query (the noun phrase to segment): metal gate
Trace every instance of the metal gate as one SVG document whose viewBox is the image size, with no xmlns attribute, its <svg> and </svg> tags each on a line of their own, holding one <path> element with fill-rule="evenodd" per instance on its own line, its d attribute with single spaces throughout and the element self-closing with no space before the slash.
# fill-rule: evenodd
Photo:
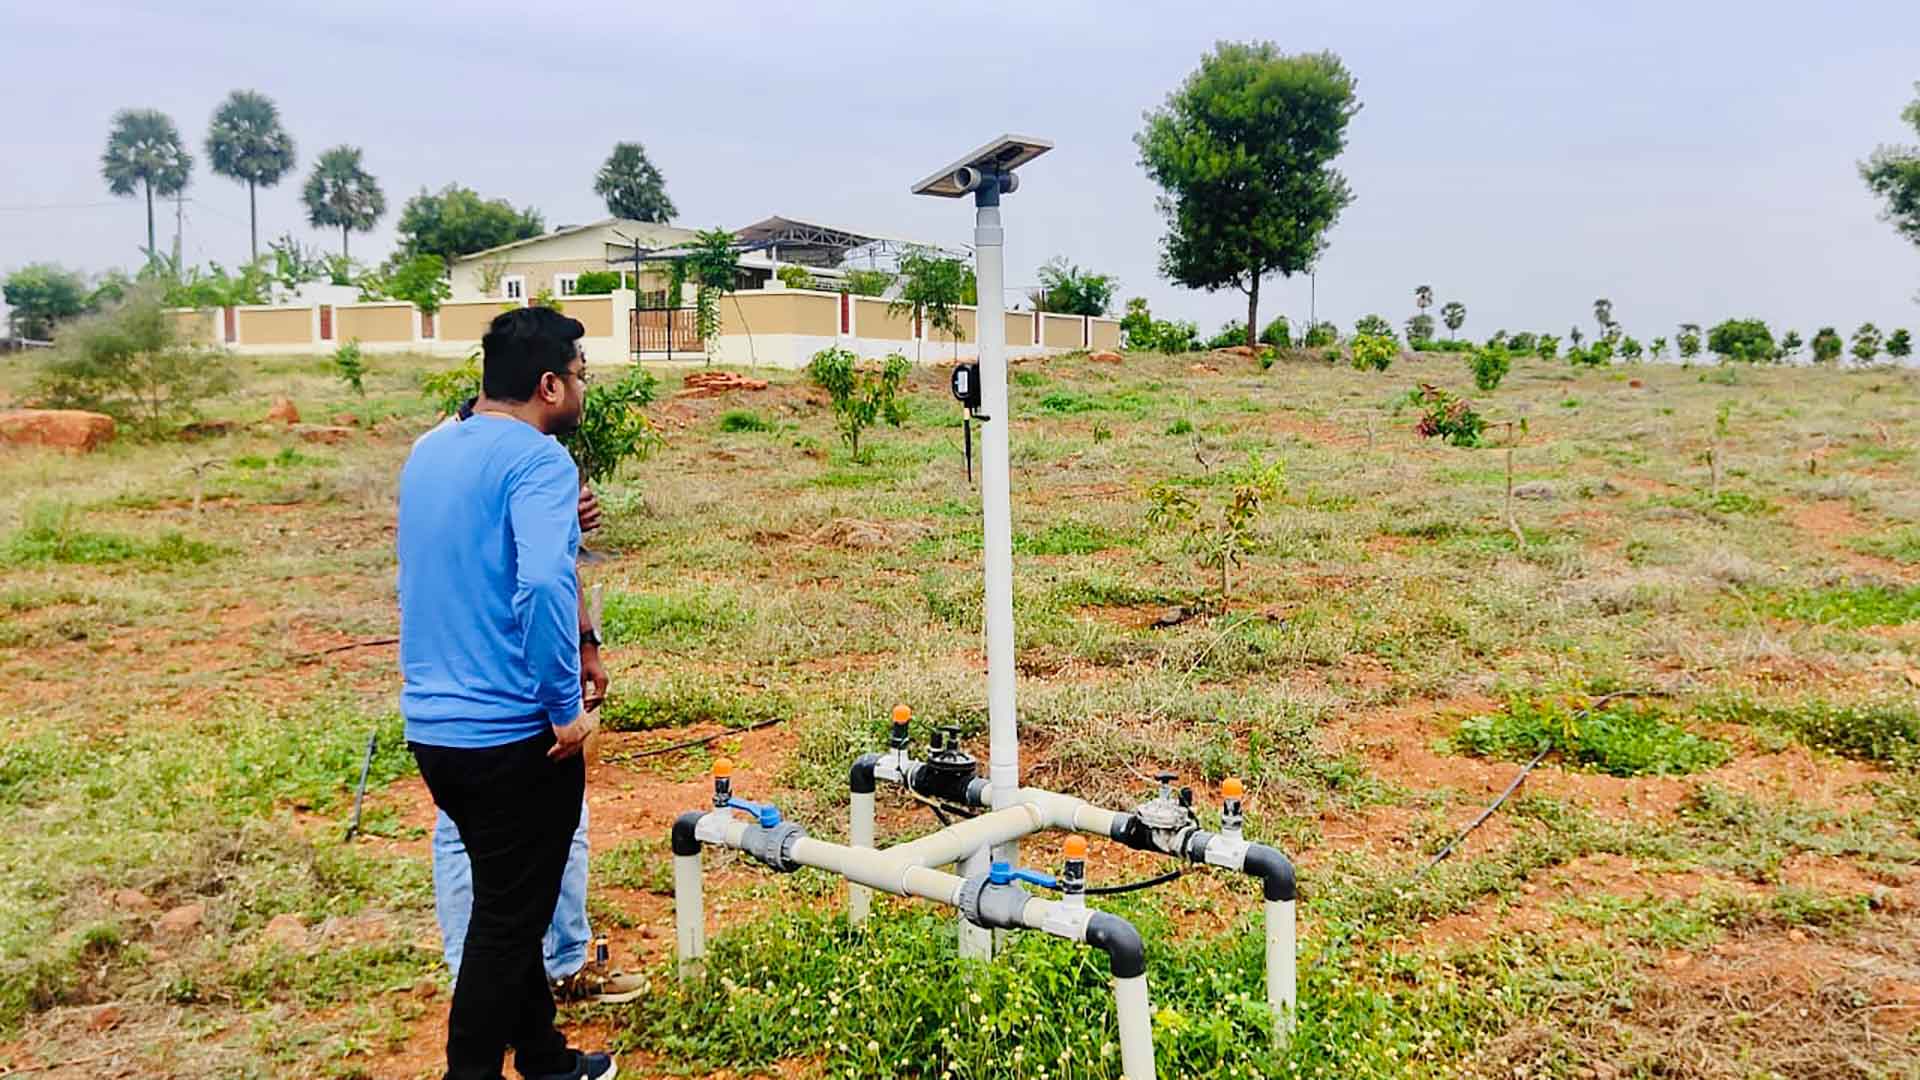
<svg viewBox="0 0 1920 1080">
<path fill-rule="evenodd" d="M 646 353 L 703 352 L 704 348 L 700 336 L 694 308 L 689 307 L 671 308 L 637 308 L 632 312 L 631 329 L 631 350 L 637 354 Z"/>
</svg>

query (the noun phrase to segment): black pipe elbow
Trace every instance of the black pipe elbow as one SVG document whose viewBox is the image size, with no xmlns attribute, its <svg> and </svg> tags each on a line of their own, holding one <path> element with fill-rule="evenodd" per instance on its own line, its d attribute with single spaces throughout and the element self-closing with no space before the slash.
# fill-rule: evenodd
<svg viewBox="0 0 1920 1080">
<path fill-rule="evenodd" d="M 1256 843 L 1249 846 L 1245 857 L 1244 868 L 1246 872 L 1263 879 L 1265 899 L 1269 901 L 1293 901 L 1296 897 L 1295 868 L 1283 853 L 1270 846 Z"/>
<path fill-rule="evenodd" d="M 1107 952 L 1112 975 L 1116 978 L 1132 978 L 1145 974 L 1144 946 L 1140 934 L 1130 922 L 1118 916 L 1096 910 L 1089 919 L 1085 936 L 1086 943 Z"/>
<path fill-rule="evenodd" d="M 856 759 L 849 770 L 849 789 L 852 794 L 873 794 L 876 790 L 876 780 L 875 771 L 877 763 L 881 760 L 881 755 L 869 753 Z"/>
<path fill-rule="evenodd" d="M 700 854 L 702 846 L 696 835 L 696 828 L 706 812 L 690 811 L 677 816 L 671 831 L 671 841 L 672 853 L 677 856 L 688 856 Z"/>
</svg>

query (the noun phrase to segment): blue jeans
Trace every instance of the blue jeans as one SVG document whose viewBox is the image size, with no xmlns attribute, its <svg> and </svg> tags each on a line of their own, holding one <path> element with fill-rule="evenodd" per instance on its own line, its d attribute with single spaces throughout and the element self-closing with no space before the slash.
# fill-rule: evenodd
<svg viewBox="0 0 1920 1080">
<path fill-rule="evenodd" d="M 583 969 L 591 936 L 586 907 L 588 867 L 588 822 L 586 805 L 583 801 L 579 826 L 573 836 L 557 904 L 543 940 L 544 965 L 549 979 L 563 978 Z M 457 827 L 444 811 L 438 811 L 432 842 L 432 860 L 436 914 L 442 936 L 444 959 L 457 980 L 473 903 L 471 867 Z"/>
</svg>

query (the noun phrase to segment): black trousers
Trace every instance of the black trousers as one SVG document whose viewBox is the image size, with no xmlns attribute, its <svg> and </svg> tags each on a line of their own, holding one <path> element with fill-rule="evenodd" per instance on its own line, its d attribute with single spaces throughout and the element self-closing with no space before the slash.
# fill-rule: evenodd
<svg viewBox="0 0 1920 1080">
<path fill-rule="evenodd" d="M 500 1080 L 506 1046 L 515 1048 L 515 1067 L 525 1078 L 564 1072 L 574 1067 L 574 1056 L 554 1024 L 556 1008 L 544 969 L 542 939 L 556 905 L 572 836 L 578 826 L 584 790 L 584 763 L 579 754 L 555 763 L 545 755 L 556 740 L 550 733 L 495 747 L 468 749 L 409 744 L 435 802 L 457 825 L 472 866 L 473 907 L 451 1006 L 445 1080 Z"/>
</svg>

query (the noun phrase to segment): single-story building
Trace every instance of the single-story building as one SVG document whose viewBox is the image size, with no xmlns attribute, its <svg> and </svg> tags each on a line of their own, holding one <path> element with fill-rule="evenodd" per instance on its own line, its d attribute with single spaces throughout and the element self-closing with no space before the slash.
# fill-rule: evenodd
<svg viewBox="0 0 1920 1080">
<path fill-rule="evenodd" d="M 642 259 L 637 287 L 642 306 L 661 306 L 668 276 L 659 257 L 662 251 L 693 241 L 697 230 L 620 218 L 609 218 L 589 224 L 562 227 L 541 235 L 454 258 L 450 271 L 453 299 L 525 300 L 546 292 L 559 299 L 573 294 L 580 273 L 613 270 L 633 273 L 637 246 Z M 741 289 L 762 289 L 782 265 L 802 266 L 823 286 L 831 290 L 848 269 L 879 266 L 907 248 L 920 246 L 911 241 L 775 215 L 733 231 L 740 247 Z"/>
</svg>

